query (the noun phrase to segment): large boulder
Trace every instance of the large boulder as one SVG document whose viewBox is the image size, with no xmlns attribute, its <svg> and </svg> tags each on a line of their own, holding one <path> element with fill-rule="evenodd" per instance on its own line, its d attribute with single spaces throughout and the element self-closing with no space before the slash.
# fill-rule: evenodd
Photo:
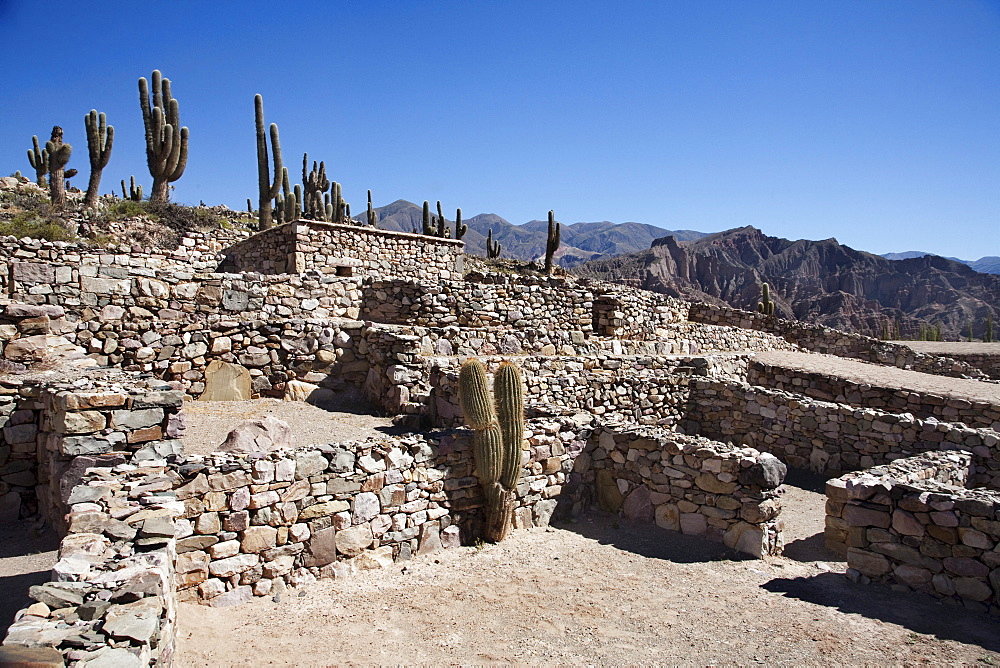
<svg viewBox="0 0 1000 668">
<path fill-rule="evenodd" d="M 224 442 L 219 446 L 219 450 L 229 452 L 247 453 L 256 452 L 269 452 L 283 448 L 292 448 L 292 432 L 289 424 L 270 415 L 263 418 L 254 420 L 248 420 L 239 425 L 230 432 Z"/>
<path fill-rule="evenodd" d="M 204 401 L 240 401 L 250 399 L 252 395 L 251 388 L 251 378 L 248 369 L 240 365 L 213 359 L 208 365 L 205 372 L 205 389 L 198 399 Z"/>
</svg>

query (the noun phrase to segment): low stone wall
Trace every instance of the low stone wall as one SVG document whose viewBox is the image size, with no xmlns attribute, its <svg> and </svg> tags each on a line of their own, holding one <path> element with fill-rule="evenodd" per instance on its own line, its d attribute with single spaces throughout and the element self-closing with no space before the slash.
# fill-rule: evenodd
<svg viewBox="0 0 1000 668">
<path fill-rule="evenodd" d="M 724 543 L 728 547 L 757 557 L 780 554 L 783 546 L 779 523 L 780 494 L 777 489 L 784 479 L 785 466 L 773 456 L 765 453 L 655 428 L 604 426 L 594 431 L 584 457 L 589 457 L 594 470 L 597 501 L 604 510 L 622 513 L 630 519 L 654 521 L 663 528 Z M 589 462 L 577 460 L 582 469 Z"/>
<path fill-rule="evenodd" d="M 643 290 L 625 289 L 614 284 L 582 281 L 583 285 L 590 287 L 594 290 L 594 310 L 595 330 L 603 336 L 625 339 L 650 339 L 659 337 L 659 329 L 688 321 L 689 302 L 661 294 Z"/>
<path fill-rule="evenodd" d="M 880 582 L 958 602 L 973 610 L 1000 614 L 1000 551 L 996 550 L 1000 536 L 1000 492 L 984 489 L 966 489 L 963 485 L 972 459 L 969 454 L 945 451 L 923 454 L 830 481 L 827 485 L 826 541 L 828 546 L 846 553 L 849 577 L 862 582 Z"/>
<path fill-rule="evenodd" d="M 745 354 L 717 354 L 695 357 L 638 357 L 605 355 L 589 358 L 555 357 L 529 357 L 517 360 L 524 376 L 526 386 L 525 405 L 546 405 L 570 412 L 584 412 L 605 418 L 615 416 L 642 424 L 675 425 L 685 416 L 689 401 L 689 384 L 694 377 L 712 375 L 734 378 L 744 375 L 749 356 Z M 458 395 L 459 358 L 430 358 L 430 415 L 433 424 L 447 426 L 463 424 Z M 505 358 L 499 357 L 482 357 L 488 371 L 494 371 Z"/>
<path fill-rule="evenodd" d="M 697 433 L 713 439 L 746 445 L 776 455 L 793 468 L 807 468 L 824 474 L 835 474 L 882 465 L 913 452 L 960 448 L 973 454 L 973 484 L 1000 486 L 1000 435 L 996 431 L 872 409 L 862 409 L 809 398 L 802 395 L 750 385 L 744 382 L 710 378 L 691 379 L 687 420 L 682 423 L 686 433 Z"/>
<path fill-rule="evenodd" d="M 848 379 L 803 371 L 797 369 L 769 364 L 754 360 L 749 367 L 747 380 L 752 384 L 796 392 L 811 397 L 858 407 L 872 408 L 895 413 L 908 413 L 921 418 L 933 418 L 949 422 L 961 422 L 969 426 L 990 428 L 1000 431 L 1000 405 L 986 402 L 940 396 L 852 381 Z"/>
<path fill-rule="evenodd" d="M 356 226 L 304 220 L 299 220 L 263 231 L 227 249 L 219 270 L 230 272 L 258 272 L 266 274 L 294 274 L 312 270 L 325 274 L 355 275 L 376 277 L 395 276 L 416 279 L 460 279 L 462 275 L 464 242 L 456 240 Z"/>
<path fill-rule="evenodd" d="M 723 325 L 766 331 L 782 337 L 806 350 L 946 376 L 982 379 L 989 378 L 984 372 L 969 364 L 958 360 L 916 352 L 907 346 L 810 324 L 782 319 L 753 312 L 703 303 L 691 303 L 689 314 L 690 321 L 708 324 Z"/>
</svg>

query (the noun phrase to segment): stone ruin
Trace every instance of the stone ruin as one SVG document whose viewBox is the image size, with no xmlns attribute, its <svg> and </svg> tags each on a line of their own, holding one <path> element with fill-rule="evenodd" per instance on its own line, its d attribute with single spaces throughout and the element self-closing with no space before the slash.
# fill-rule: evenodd
<svg viewBox="0 0 1000 668">
<path fill-rule="evenodd" d="M 461 241 L 301 220 L 243 239 L 191 233 L 174 252 L 110 252 L 64 243 L 0 238 L 0 338 L 6 363 L 66 369 L 0 376 L 0 520 L 40 516 L 64 535 L 51 582 L 30 589 L 36 603 L 21 613 L 0 649 L 81 666 L 94 661 L 138 666 L 170 664 L 178 601 L 228 606 L 322 577 L 339 577 L 478 540 L 483 502 L 457 398 L 458 367 L 473 355 L 494 370 L 502 359 L 515 360 L 525 375 L 527 418 L 515 526 L 526 529 L 596 507 L 762 558 L 782 552 L 781 485 L 788 465 L 828 475 L 826 544 L 846 555 L 851 578 L 913 589 L 979 610 L 1000 613 L 1000 406 L 879 387 L 846 387 L 843 380 L 760 363 L 755 355 L 768 351 L 815 351 L 930 373 L 997 381 L 996 361 L 944 358 L 852 334 L 589 280 L 465 272 Z M 185 399 L 333 396 L 352 387 L 411 431 L 400 436 L 254 453 L 219 452 L 203 457 L 183 453 Z"/>
</svg>

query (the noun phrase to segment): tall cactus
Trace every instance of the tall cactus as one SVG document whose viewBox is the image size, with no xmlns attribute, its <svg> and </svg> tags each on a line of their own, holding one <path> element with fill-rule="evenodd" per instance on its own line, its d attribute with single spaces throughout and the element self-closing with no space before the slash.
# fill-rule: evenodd
<svg viewBox="0 0 1000 668">
<path fill-rule="evenodd" d="M 344 223 L 344 201 L 342 195 L 342 187 L 338 182 L 334 182 L 331 186 L 331 198 L 332 216 L 331 221 L 335 223 Z"/>
<path fill-rule="evenodd" d="M 443 214 L 441 202 L 438 200 L 436 205 L 437 209 L 437 237 L 446 238 L 446 220 Z"/>
<path fill-rule="evenodd" d="M 308 160 L 308 154 L 304 154 L 303 161 L 303 181 L 304 187 L 303 200 L 305 217 L 312 220 L 326 220 L 326 205 L 323 195 L 330 186 L 330 182 L 326 175 L 325 163 L 321 161 L 317 164 L 314 160 L 311 170 L 307 172 Z"/>
<path fill-rule="evenodd" d="M 272 180 L 269 173 L 267 139 L 264 123 L 264 113 L 262 96 L 258 94 L 254 98 L 255 106 L 255 119 L 259 194 L 258 205 L 258 229 L 262 231 L 273 227 L 272 200 L 278 196 L 281 187 L 283 170 L 278 128 L 276 124 L 272 123 L 269 128 L 274 175 Z"/>
<path fill-rule="evenodd" d="M 486 243 L 487 259 L 494 259 L 499 257 L 502 247 L 501 242 L 493 240 L 491 227 L 488 232 Z"/>
<path fill-rule="evenodd" d="M 40 148 L 39 141 L 37 136 L 32 136 L 33 145 L 33 149 L 27 151 L 29 162 L 36 172 L 36 184 L 40 187 L 46 187 L 48 184 L 46 178 L 49 168 L 49 160 L 48 151 L 44 148 Z"/>
<path fill-rule="evenodd" d="M 462 212 L 461 208 L 456 209 L 455 232 L 455 239 L 460 241 L 467 231 L 468 230 L 468 226 L 462 223 Z"/>
<path fill-rule="evenodd" d="M 367 206 L 367 222 L 369 226 L 373 228 L 377 227 L 378 219 L 377 212 L 374 210 L 372 202 L 372 194 L 370 188 L 367 192 L 368 199 Z"/>
<path fill-rule="evenodd" d="M 548 224 L 545 259 L 544 269 L 547 274 L 552 271 L 554 256 L 560 245 L 560 224 L 554 221 L 554 213 L 551 209 L 548 213 Z"/>
<path fill-rule="evenodd" d="M 85 117 L 85 123 L 89 155 L 90 173 L 87 191 L 84 202 L 85 208 L 91 209 L 96 208 L 99 195 L 98 191 L 103 168 L 107 166 L 111 154 L 114 136 L 114 127 L 107 124 L 106 115 L 95 110 L 91 110 Z"/>
<path fill-rule="evenodd" d="M 187 160 L 189 131 L 187 127 L 180 127 L 178 101 L 172 97 L 170 81 L 162 76 L 158 70 L 154 70 L 152 74 L 153 100 L 149 100 L 149 86 L 144 76 L 139 79 L 139 95 L 145 132 L 147 163 L 153 182 L 150 197 L 150 202 L 162 204 L 169 200 L 169 184 L 179 179 L 185 169 Z"/>
<path fill-rule="evenodd" d="M 429 236 L 434 236 L 434 227 L 432 226 L 430 213 L 429 202 L 425 200 L 423 204 L 422 215 L 422 234 Z"/>
<path fill-rule="evenodd" d="M 769 316 L 773 315 L 775 307 L 774 303 L 770 298 L 769 286 L 766 282 L 762 284 L 762 301 L 757 303 L 757 312 Z"/>
<path fill-rule="evenodd" d="M 72 145 L 63 142 L 63 129 L 55 125 L 52 130 L 51 139 L 46 144 L 46 149 L 48 153 L 49 175 L 49 187 L 51 203 L 54 209 L 61 210 L 66 204 L 65 179 L 71 177 L 77 173 L 75 169 L 67 171 L 64 169 L 70 158 L 72 150 Z"/>
<path fill-rule="evenodd" d="M 460 402 L 467 422 L 474 432 L 473 440 L 475 464 L 486 501 L 483 539 L 497 543 L 507 536 L 512 525 L 517 483 L 521 472 L 521 448 L 524 432 L 523 387 L 520 371 L 517 366 L 509 362 L 503 362 L 495 375 L 493 393 L 496 399 L 495 405 L 488 388 L 485 368 L 479 360 L 471 359 L 461 366 L 459 381 Z"/>
</svg>

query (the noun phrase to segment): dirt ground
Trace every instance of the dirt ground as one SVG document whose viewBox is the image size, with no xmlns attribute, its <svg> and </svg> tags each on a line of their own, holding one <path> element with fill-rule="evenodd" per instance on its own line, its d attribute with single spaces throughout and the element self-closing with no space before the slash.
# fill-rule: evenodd
<svg viewBox="0 0 1000 668">
<path fill-rule="evenodd" d="M 744 559 L 720 546 L 647 525 L 634 525 L 608 514 L 596 514 L 554 527 L 517 532 L 502 544 L 442 551 L 379 571 L 289 590 L 233 608 L 216 609 L 190 604 L 180 605 L 176 666 L 526 663 L 531 664 L 764 664 L 773 665 L 892 664 L 1000 664 L 1000 621 L 935 602 L 930 598 L 853 584 L 842 575 L 845 565 L 822 547 L 822 479 L 792 473 L 783 502 L 787 545 L 784 557 L 765 560 Z"/>
<path fill-rule="evenodd" d="M 39 523 L 23 521 L 0 525 L 0 640 L 4 637 L 18 610 L 34 602 L 27 594 L 30 586 L 50 581 L 50 571 L 57 561 L 56 553 L 59 543 L 58 535 L 52 530 Z"/>
<path fill-rule="evenodd" d="M 184 444 L 185 453 L 204 455 L 213 451 L 223 442 L 230 431 L 244 421 L 262 418 L 267 415 L 283 420 L 292 428 L 294 447 L 379 437 L 395 432 L 391 418 L 377 416 L 362 400 L 353 402 L 353 412 L 327 410 L 307 403 L 265 398 L 243 401 L 189 401 L 182 406 L 185 423 Z"/>
<path fill-rule="evenodd" d="M 878 365 L 841 357 L 812 353 L 802 353 L 783 351 L 759 353 L 755 358 L 763 363 L 785 368 L 829 375 L 872 386 L 911 390 L 919 392 L 965 399 L 972 401 L 984 401 L 1000 405 L 1000 384 L 928 374 L 894 367 Z"/>
<path fill-rule="evenodd" d="M 947 356 L 951 354 L 982 354 L 1000 356 L 1000 342 L 985 343 L 981 342 L 944 342 L 922 341 L 896 341 L 892 342 L 907 346 L 917 352 Z"/>
</svg>

